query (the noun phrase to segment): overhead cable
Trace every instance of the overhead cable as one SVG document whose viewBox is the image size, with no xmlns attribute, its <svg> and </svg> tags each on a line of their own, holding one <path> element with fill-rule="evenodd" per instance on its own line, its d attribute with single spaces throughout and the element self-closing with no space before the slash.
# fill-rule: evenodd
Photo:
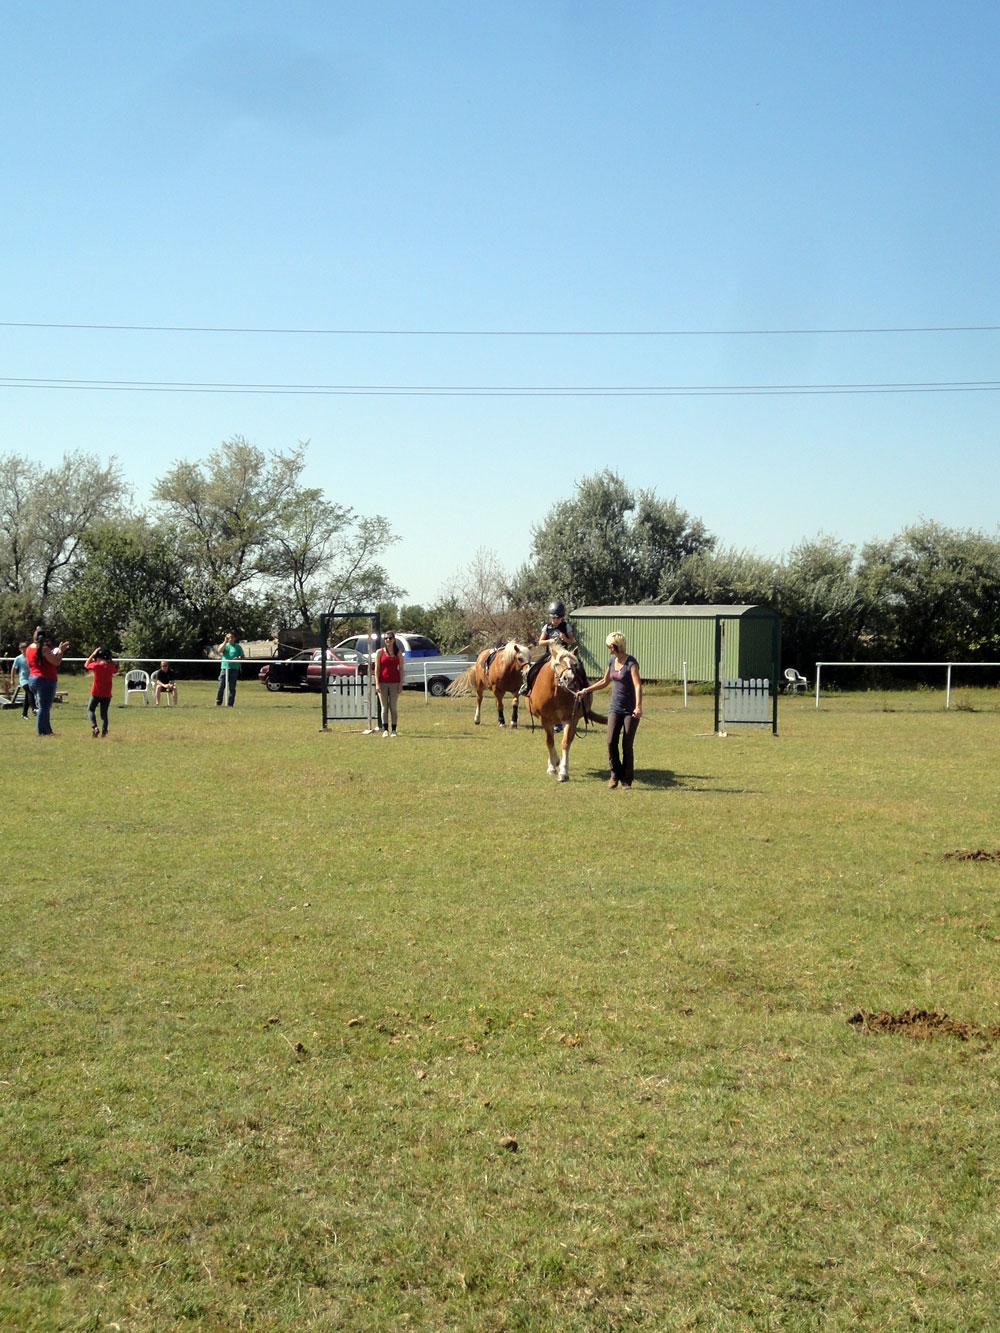
<svg viewBox="0 0 1000 1333">
<path fill-rule="evenodd" d="M 588 398 L 802 396 L 835 395 L 989 392 L 1000 390 L 1000 381 L 969 381 L 801 384 L 601 386 L 490 385 L 354 385 L 235 383 L 0 377 L 0 388 L 39 390 L 68 390 L 153 393 L 407 397 L 492 397 L 525 398 L 564 397 Z"/>
<path fill-rule="evenodd" d="M 631 338 L 681 338 L 886 335 L 972 333 L 1000 332 L 1000 325 L 954 325 L 799 328 L 699 329 L 483 329 L 383 328 L 375 327 L 311 328 L 208 325 L 203 326 L 80 322 L 0 321 L 0 328 L 45 330 L 244 335 L 405 338 Z"/>
</svg>

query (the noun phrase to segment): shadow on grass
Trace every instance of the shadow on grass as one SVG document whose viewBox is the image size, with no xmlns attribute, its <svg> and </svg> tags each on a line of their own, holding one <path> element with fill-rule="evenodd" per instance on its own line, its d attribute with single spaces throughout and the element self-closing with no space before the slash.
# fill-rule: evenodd
<svg viewBox="0 0 1000 1333">
<path fill-rule="evenodd" d="M 636 768 L 634 776 L 634 783 L 637 788 L 656 790 L 676 790 L 715 795 L 736 795 L 759 794 L 757 789 L 743 787 L 737 788 L 713 786 L 714 776 L 701 774 L 679 774 L 672 770 L 646 769 Z M 607 767 L 598 769 L 592 768 L 586 771 L 586 777 L 607 780 L 608 776 Z"/>
</svg>

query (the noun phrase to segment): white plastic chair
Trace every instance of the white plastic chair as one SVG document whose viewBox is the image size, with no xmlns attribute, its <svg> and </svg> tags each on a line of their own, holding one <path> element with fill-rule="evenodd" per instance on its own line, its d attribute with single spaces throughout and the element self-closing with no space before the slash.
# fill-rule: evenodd
<svg viewBox="0 0 1000 1333">
<path fill-rule="evenodd" d="M 125 676 L 125 691 L 124 704 L 128 705 L 130 696 L 137 693 L 143 695 L 144 705 L 148 706 L 150 702 L 150 676 L 145 670 L 134 669 L 127 672 Z"/>
<path fill-rule="evenodd" d="M 808 689 L 808 681 L 806 677 L 798 672 L 796 668 L 790 667 L 784 670 L 786 685 L 786 689 L 790 692 L 796 692 L 801 689 L 803 690 Z"/>
</svg>

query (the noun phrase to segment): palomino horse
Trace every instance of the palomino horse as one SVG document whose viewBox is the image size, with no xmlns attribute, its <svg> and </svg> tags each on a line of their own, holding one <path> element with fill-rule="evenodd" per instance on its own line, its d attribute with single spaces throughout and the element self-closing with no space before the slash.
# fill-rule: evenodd
<svg viewBox="0 0 1000 1333">
<path fill-rule="evenodd" d="M 576 693 L 588 683 L 575 653 L 560 644 L 550 644 L 549 657 L 540 668 L 527 698 L 530 711 L 544 729 L 549 757 L 547 772 L 561 782 L 569 779 L 569 751 L 580 719 L 601 724 L 607 724 L 607 717 L 592 710 L 590 694 L 579 699 Z M 563 727 L 561 755 L 557 755 L 554 738 L 554 728 L 561 723 Z"/>
<path fill-rule="evenodd" d="M 467 697 L 473 693 L 478 697 L 474 720 L 476 725 L 480 725 L 482 698 L 487 689 L 495 696 L 499 726 L 505 726 L 503 700 L 506 693 L 513 696 L 511 727 L 517 729 L 519 694 L 524 678 L 523 673 L 531 660 L 530 649 L 511 640 L 502 648 L 485 650 L 478 655 L 475 663 L 452 682 L 447 691 L 448 696 Z"/>
</svg>

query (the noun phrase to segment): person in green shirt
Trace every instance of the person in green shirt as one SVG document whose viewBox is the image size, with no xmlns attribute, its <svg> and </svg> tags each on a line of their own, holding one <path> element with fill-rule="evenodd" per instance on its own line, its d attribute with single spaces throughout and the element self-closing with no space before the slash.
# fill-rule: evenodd
<svg viewBox="0 0 1000 1333">
<path fill-rule="evenodd" d="M 225 694 L 228 708 L 234 706 L 237 682 L 239 678 L 240 660 L 244 658 L 244 651 L 235 634 L 231 632 L 226 635 L 218 650 L 221 658 L 221 667 L 216 702 L 216 706 L 222 706 Z"/>
</svg>

